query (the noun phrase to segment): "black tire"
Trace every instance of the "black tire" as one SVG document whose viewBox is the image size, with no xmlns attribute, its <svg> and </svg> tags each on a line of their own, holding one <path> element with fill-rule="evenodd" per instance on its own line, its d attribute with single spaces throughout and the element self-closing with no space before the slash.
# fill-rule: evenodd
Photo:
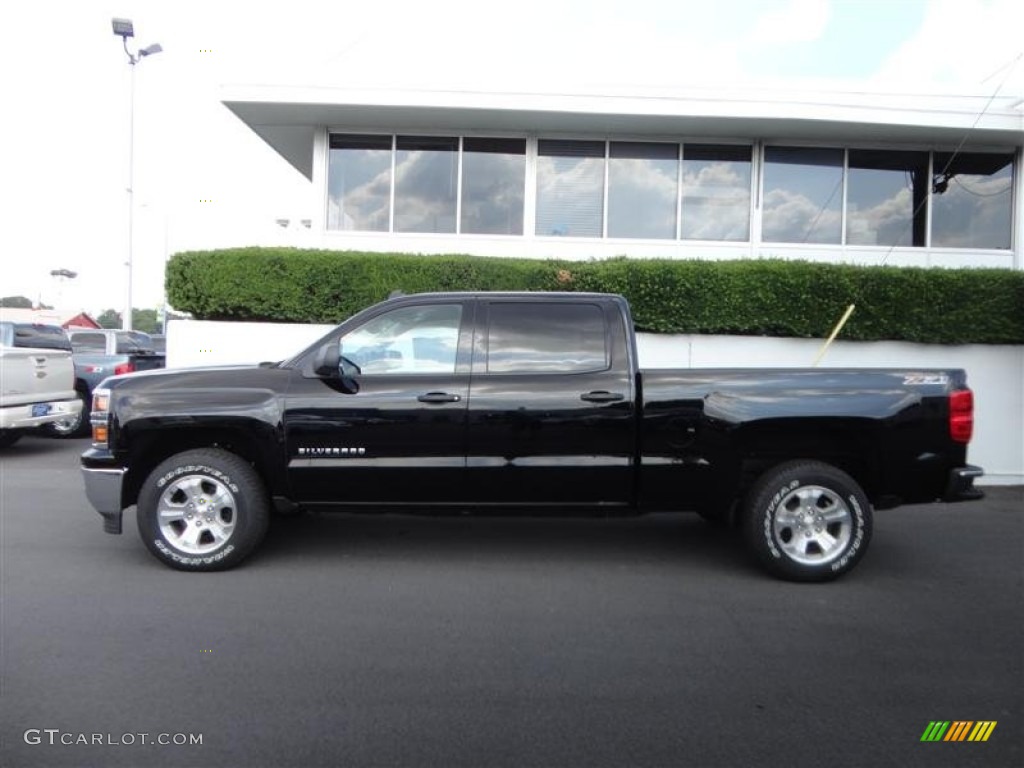
<svg viewBox="0 0 1024 768">
<path fill-rule="evenodd" d="M 14 445 L 23 435 L 23 431 L 12 429 L 4 429 L 0 431 L 0 450 Z"/>
<path fill-rule="evenodd" d="M 226 450 L 210 448 L 186 451 L 171 457 L 156 467 L 143 484 L 137 504 L 137 518 L 140 535 L 152 554 L 171 568 L 189 571 L 207 571 L 224 570 L 236 566 L 255 550 L 266 534 L 270 516 L 269 501 L 261 478 L 247 462 Z"/>
<path fill-rule="evenodd" d="M 43 431 L 51 437 L 63 439 L 82 437 L 90 433 L 91 429 L 90 419 L 91 405 L 89 395 L 78 391 L 78 397 L 83 406 L 77 415 L 64 421 L 48 423 L 42 427 Z"/>
<path fill-rule="evenodd" d="M 811 461 L 798 461 L 780 465 L 766 472 L 755 483 L 743 503 L 743 533 L 754 556 L 773 575 L 792 581 L 819 582 L 835 579 L 852 570 L 866 554 L 871 537 L 873 516 L 870 501 L 854 479 L 844 472 L 828 464 Z"/>
</svg>

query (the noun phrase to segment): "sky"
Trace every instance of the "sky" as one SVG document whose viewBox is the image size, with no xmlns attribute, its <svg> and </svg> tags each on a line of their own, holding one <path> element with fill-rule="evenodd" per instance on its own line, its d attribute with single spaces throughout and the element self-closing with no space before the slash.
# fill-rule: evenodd
<svg viewBox="0 0 1024 768">
<path fill-rule="evenodd" d="M 181 0 L 170 2 L 73 0 L 8 3 L 0 36 L 0 65 L 4 74 L 4 116 L 0 123 L 4 235 L 0 261 L 0 296 L 23 295 L 46 304 L 95 313 L 124 307 L 128 252 L 130 69 L 121 42 L 109 25 L 113 16 L 134 20 L 133 50 L 158 41 L 164 50 L 137 65 L 135 91 L 133 302 L 136 307 L 162 308 L 164 258 L 179 250 L 268 242 L 303 245 L 301 228 L 280 229 L 275 220 L 310 218 L 315 199 L 309 182 L 219 103 L 222 87 L 246 84 L 331 85 L 358 88 L 446 89 L 576 93 L 616 93 L 730 85 L 958 94 L 1024 93 L 1024 3 L 1014 0 L 525 0 L 507 7 L 469 0 L 391 0 L 387 3 L 293 0 L 284 4 Z M 50 276 L 57 268 L 78 272 L 72 281 Z"/>
</svg>

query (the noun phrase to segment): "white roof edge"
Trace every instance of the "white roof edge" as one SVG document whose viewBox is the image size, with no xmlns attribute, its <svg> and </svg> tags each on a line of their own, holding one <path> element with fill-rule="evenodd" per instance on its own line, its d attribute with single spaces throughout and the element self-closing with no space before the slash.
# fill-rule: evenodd
<svg viewBox="0 0 1024 768">
<path fill-rule="evenodd" d="M 746 88 L 717 89 L 705 88 L 617 95 L 487 92 L 472 90 L 427 90 L 245 84 L 221 86 L 221 102 L 303 175 L 312 178 L 312 151 L 315 130 L 325 128 L 417 130 L 525 130 L 555 134 L 590 133 L 616 135 L 705 135 L 783 140 L 891 141 L 935 146 L 958 143 L 968 135 L 972 146 L 1024 147 L 1024 112 L 1020 108 L 1020 96 L 921 94 Z"/>
<path fill-rule="evenodd" d="M 955 94 L 821 90 L 787 90 L 760 88 L 685 88 L 672 91 L 649 89 L 645 92 L 617 93 L 558 93 L 490 92 L 475 90 L 441 90 L 354 88 L 327 86 L 297 86 L 237 84 L 221 86 L 221 100 L 225 103 L 257 103 L 285 105 L 318 105 L 325 106 L 482 109 L 573 112 L 593 114 L 680 115 L 771 117 L 777 114 L 792 118 L 795 111 L 810 119 L 835 119 L 845 113 L 873 122 L 887 122 L 879 117 L 895 111 L 905 116 L 918 115 L 922 125 L 935 125 L 934 119 L 943 115 L 959 124 L 964 117 L 1000 122 L 1004 119 L 1010 123 L 997 126 L 1002 130 L 1018 128 L 1024 133 L 1024 113 L 1020 111 L 1021 94 Z"/>
</svg>

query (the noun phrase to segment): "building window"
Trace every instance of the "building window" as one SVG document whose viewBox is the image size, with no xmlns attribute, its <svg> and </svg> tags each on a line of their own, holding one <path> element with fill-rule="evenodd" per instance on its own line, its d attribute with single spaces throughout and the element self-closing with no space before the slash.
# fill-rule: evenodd
<svg viewBox="0 0 1024 768">
<path fill-rule="evenodd" d="M 331 135 L 330 140 L 328 181 L 328 228 L 344 230 L 388 231 L 390 215 L 391 165 L 392 136 L 366 135 Z"/>
<path fill-rule="evenodd" d="M 658 239 L 674 239 L 676 231 L 676 204 L 678 193 L 678 145 L 662 143 L 611 142 L 609 149 L 608 186 L 608 211 L 607 234 L 611 237 Z"/>
<path fill-rule="evenodd" d="M 538 143 L 536 221 L 535 234 L 549 236 L 602 237 L 603 230 L 605 141 L 573 141 L 540 139 Z"/>
<path fill-rule="evenodd" d="M 932 214 L 932 247 L 1007 249 L 1011 247 L 1012 218 L 1013 158 L 1012 153 L 963 153 L 956 155 L 936 152 L 933 157 Z"/>
<path fill-rule="evenodd" d="M 850 150 L 848 160 L 846 243 L 852 245 L 907 246 L 922 247 L 926 245 L 928 152 L 918 152 L 873 150 Z"/>
<path fill-rule="evenodd" d="M 844 151 L 840 149 L 812 148 L 767 147 L 765 151 L 763 217 L 762 229 L 764 242 L 840 244 L 842 231 L 842 192 Z"/>
<path fill-rule="evenodd" d="M 523 235 L 526 139 L 470 138 L 463 139 L 461 233 Z"/>
<path fill-rule="evenodd" d="M 683 152 L 683 174 L 681 220 L 681 238 L 686 239 L 725 241 L 748 241 L 750 232 L 751 146 L 685 144 Z"/>
<path fill-rule="evenodd" d="M 394 232 L 454 233 L 456 229 L 458 139 L 450 137 L 408 137 L 398 136 L 396 140 L 395 167 L 395 207 Z"/>
</svg>

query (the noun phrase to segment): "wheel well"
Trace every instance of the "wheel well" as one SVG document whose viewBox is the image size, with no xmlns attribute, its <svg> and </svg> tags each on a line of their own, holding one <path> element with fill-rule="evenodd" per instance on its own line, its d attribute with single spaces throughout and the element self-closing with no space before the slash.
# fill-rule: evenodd
<svg viewBox="0 0 1024 768">
<path fill-rule="evenodd" d="M 879 471 L 876 459 L 879 436 L 873 422 L 866 420 L 849 421 L 819 420 L 809 421 L 793 420 L 785 423 L 754 425 L 744 430 L 738 441 L 741 459 L 738 497 L 741 501 L 759 476 L 774 466 L 794 460 L 819 461 L 833 466 L 849 474 L 872 499 L 879 485 Z"/>
<path fill-rule="evenodd" d="M 147 477 L 164 460 L 176 454 L 193 449 L 216 447 L 237 455 L 251 465 L 264 481 L 268 491 L 272 491 L 275 479 L 270 471 L 271 459 L 260 448 L 266 438 L 239 430 L 209 429 L 156 430 L 139 437 L 131 446 L 129 462 L 132 471 L 128 472 L 122 500 L 125 507 L 137 503 L 139 492 Z"/>
</svg>

